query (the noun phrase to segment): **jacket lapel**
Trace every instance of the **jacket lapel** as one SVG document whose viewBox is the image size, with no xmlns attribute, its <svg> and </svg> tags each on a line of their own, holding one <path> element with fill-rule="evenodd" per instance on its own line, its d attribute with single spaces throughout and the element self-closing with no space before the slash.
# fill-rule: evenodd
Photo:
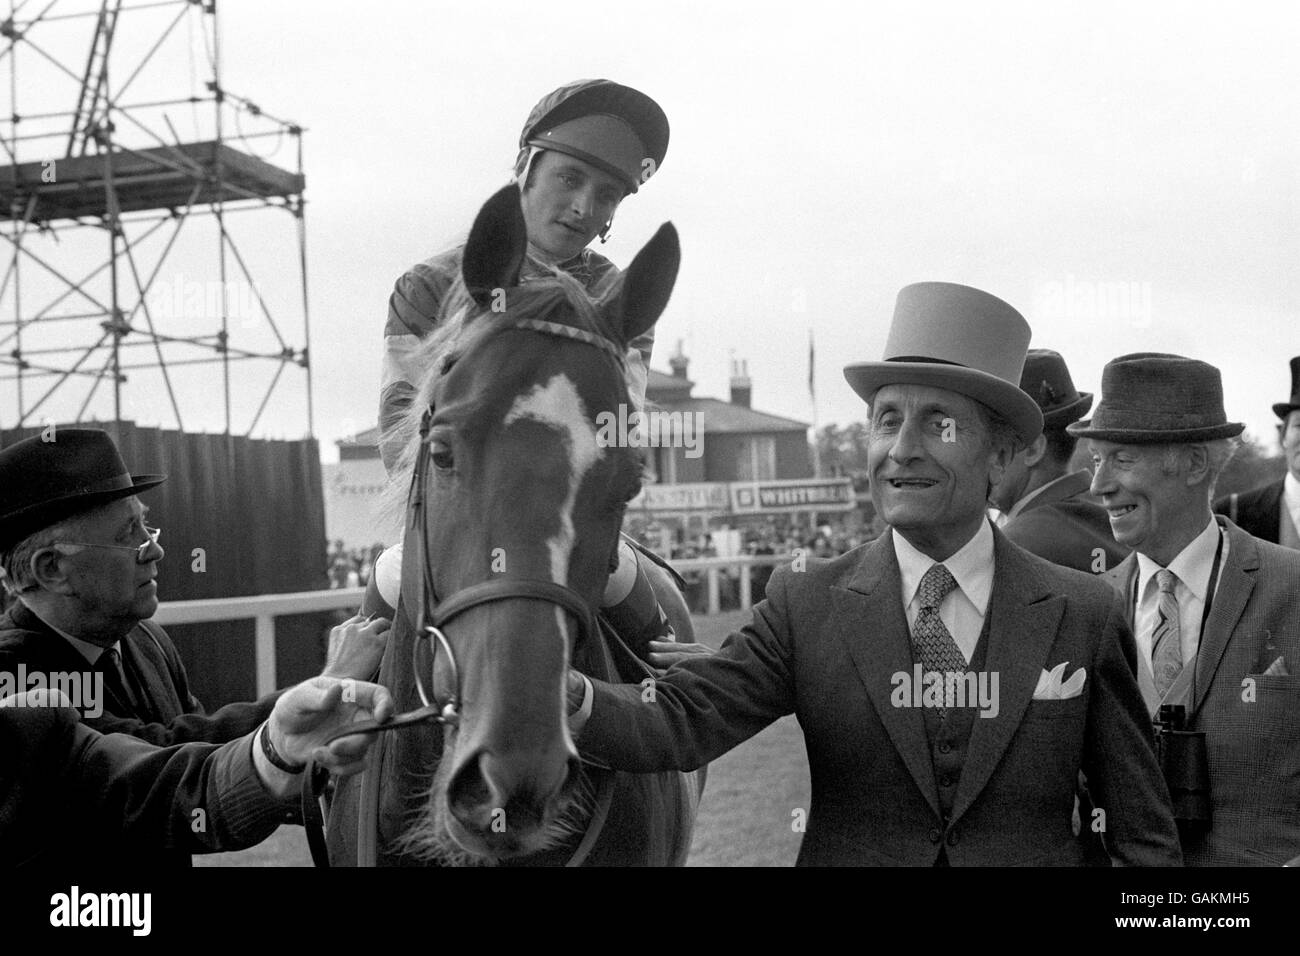
<svg viewBox="0 0 1300 956">
<path fill-rule="evenodd" d="M 876 712 L 922 794 L 939 816 L 940 806 L 923 715 L 918 707 L 894 707 L 890 700 L 894 689 L 892 675 L 899 672 L 911 675 L 913 667 L 910 633 L 901 599 L 901 577 L 889 529 L 870 547 L 845 587 L 831 587 L 833 611 L 828 623 L 831 631 L 845 644 Z"/>
<path fill-rule="evenodd" d="M 988 610 L 990 617 L 985 670 L 999 675 L 998 714 L 997 718 L 975 718 L 953 807 L 953 820 L 969 808 L 988 781 L 1022 721 L 1058 632 L 1066 600 L 1049 592 L 1023 552 L 994 529 L 994 582 Z"/>
<path fill-rule="evenodd" d="M 1112 585 L 1123 596 L 1125 620 L 1131 633 L 1135 634 L 1135 603 L 1131 598 L 1134 580 L 1138 573 L 1138 565 L 1136 553 L 1130 553 L 1119 565 L 1104 574 L 1104 579 Z"/>
<path fill-rule="evenodd" d="M 1205 698 L 1232 634 L 1243 614 L 1256 582 L 1255 572 L 1260 568 L 1259 553 L 1252 537 L 1219 517 L 1215 519 L 1227 531 L 1228 553 L 1221 569 L 1218 586 L 1213 598 L 1211 612 L 1205 623 L 1196 655 L 1194 692 L 1191 713 L 1195 713 Z"/>
</svg>

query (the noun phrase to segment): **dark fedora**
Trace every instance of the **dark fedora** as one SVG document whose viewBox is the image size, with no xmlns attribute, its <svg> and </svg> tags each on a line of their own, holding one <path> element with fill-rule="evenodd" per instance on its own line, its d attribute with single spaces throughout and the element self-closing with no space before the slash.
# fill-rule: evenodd
<svg viewBox="0 0 1300 956">
<path fill-rule="evenodd" d="M 1102 396 L 1092 419 L 1069 425 L 1066 430 L 1072 436 L 1122 443 L 1153 444 L 1208 441 L 1239 436 L 1245 424 L 1228 422 L 1224 410 L 1221 375 L 1217 368 L 1199 360 L 1163 353 L 1134 353 L 1113 359 L 1103 369 Z"/>
<path fill-rule="evenodd" d="M 131 475 L 111 437 L 101 429 L 57 428 L 41 434 L 16 443 L 0 451 L 0 551 L 6 550 L 35 532 L 73 515 L 156 486 L 166 479 L 163 475 Z"/>
<path fill-rule="evenodd" d="M 1277 416 L 1285 421 L 1291 412 L 1300 408 L 1300 355 L 1290 359 L 1291 381 L 1291 396 L 1289 402 L 1279 403 L 1272 405 L 1273 410 Z"/>
<path fill-rule="evenodd" d="M 1043 413 L 1044 431 L 1059 431 L 1086 415 L 1094 400 L 1091 393 L 1077 391 L 1065 361 L 1059 353 L 1048 349 L 1029 349 L 1019 387 L 1038 404 Z"/>
</svg>

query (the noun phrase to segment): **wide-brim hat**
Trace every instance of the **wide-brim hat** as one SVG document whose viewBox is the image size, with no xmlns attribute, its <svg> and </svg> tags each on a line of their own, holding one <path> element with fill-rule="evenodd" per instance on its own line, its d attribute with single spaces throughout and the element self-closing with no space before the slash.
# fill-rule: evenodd
<svg viewBox="0 0 1300 956">
<path fill-rule="evenodd" d="M 1020 382 L 1021 389 L 1037 403 L 1042 411 L 1045 431 L 1059 431 L 1086 415 L 1092 404 L 1094 396 L 1090 393 L 1077 391 L 1063 357 L 1057 352 L 1047 349 L 1029 349 Z"/>
<path fill-rule="evenodd" d="M 103 430 L 79 428 L 53 428 L 0 450 L 0 551 L 6 550 L 33 533 L 74 515 L 151 488 L 165 480 L 165 475 L 131 475 L 111 437 Z"/>
<path fill-rule="evenodd" d="M 1291 383 L 1291 396 L 1289 402 L 1277 403 L 1272 406 L 1273 410 L 1278 417 L 1285 420 L 1291 412 L 1300 408 L 1300 355 L 1290 359 Z"/>
<path fill-rule="evenodd" d="M 1227 422 L 1224 408 L 1221 374 L 1217 368 L 1202 361 L 1166 353 L 1133 353 L 1115 358 L 1104 367 L 1102 379 L 1102 395 L 1092 419 L 1067 426 L 1067 432 L 1075 437 L 1122 443 L 1145 444 L 1170 444 L 1209 441 L 1239 436 L 1245 428 L 1244 423 Z"/>
<path fill-rule="evenodd" d="M 571 82 L 544 97 L 532 110 L 522 130 L 519 143 L 521 150 L 533 147 L 561 152 L 589 163 L 618 178 L 632 194 L 662 166 L 669 142 L 669 125 L 665 113 L 653 99 L 637 90 L 605 79 L 590 79 Z"/>
<path fill-rule="evenodd" d="M 906 286 L 899 292 L 882 361 L 853 363 L 845 367 L 844 376 L 856 393 L 870 404 L 878 390 L 885 385 L 917 384 L 944 388 L 977 400 L 997 412 L 1011 424 L 1023 445 L 1032 442 L 1043 430 L 1043 415 L 1037 403 L 1019 387 L 1031 333 L 1029 325 L 1016 309 L 997 297 L 969 286 L 943 282 L 924 282 Z"/>
</svg>

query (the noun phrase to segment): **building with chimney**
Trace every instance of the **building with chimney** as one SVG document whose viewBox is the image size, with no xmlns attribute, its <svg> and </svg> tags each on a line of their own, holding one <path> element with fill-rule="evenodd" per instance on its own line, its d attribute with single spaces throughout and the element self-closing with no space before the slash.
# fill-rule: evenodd
<svg viewBox="0 0 1300 956">
<path fill-rule="evenodd" d="M 665 484 L 806 479 L 814 474 L 808 435 L 809 424 L 756 410 L 752 406 L 753 388 L 745 360 L 733 361 L 729 400 L 692 396 L 694 384 L 687 376 L 689 362 L 679 343 L 676 352 L 669 358 L 670 374 L 650 369 L 646 393 L 648 409 L 681 414 L 682 420 L 697 423 L 702 432 L 701 454 L 677 441 L 674 446 L 646 448 L 647 467 L 654 482 Z"/>
</svg>

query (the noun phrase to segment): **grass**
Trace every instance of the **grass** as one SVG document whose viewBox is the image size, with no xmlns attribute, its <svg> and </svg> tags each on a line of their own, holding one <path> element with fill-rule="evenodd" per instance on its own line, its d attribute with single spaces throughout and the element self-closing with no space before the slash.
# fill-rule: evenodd
<svg viewBox="0 0 1300 956">
<path fill-rule="evenodd" d="M 792 716 L 781 720 L 711 764 L 697 820 L 688 866 L 791 866 L 799 849 L 801 834 L 793 830 L 797 812 L 809 810 L 810 786 L 802 732 Z M 197 866 L 309 866 L 311 862 L 302 828 L 284 825 L 262 844 L 245 851 L 194 857 Z M 694 622 L 698 641 L 716 647 L 733 630 L 749 620 L 750 613 L 735 611 L 713 616 L 696 616 Z"/>
</svg>

